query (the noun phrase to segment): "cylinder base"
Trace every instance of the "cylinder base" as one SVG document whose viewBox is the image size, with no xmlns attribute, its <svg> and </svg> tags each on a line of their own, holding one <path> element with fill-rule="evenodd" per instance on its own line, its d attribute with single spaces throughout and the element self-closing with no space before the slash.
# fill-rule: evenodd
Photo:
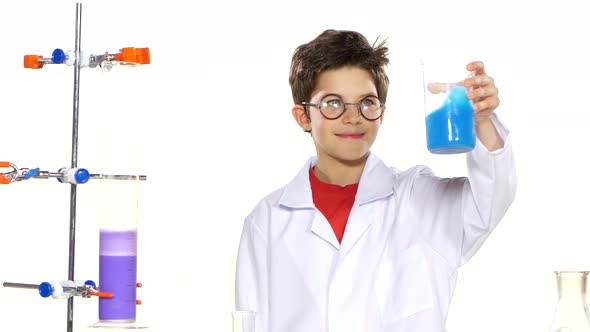
<svg viewBox="0 0 590 332">
<path fill-rule="evenodd" d="M 89 328 L 93 328 L 108 329 L 112 331 L 121 330 L 140 329 L 144 329 L 148 328 L 148 327 L 133 320 L 100 320 L 94 324 L 89 326 Z"/>
</svg>

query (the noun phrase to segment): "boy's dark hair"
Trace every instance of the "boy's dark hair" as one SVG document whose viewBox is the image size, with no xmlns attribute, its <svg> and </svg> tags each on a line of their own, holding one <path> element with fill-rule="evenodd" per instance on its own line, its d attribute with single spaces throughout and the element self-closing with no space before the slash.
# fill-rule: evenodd
<svg viewBox="0 0 590 332">
<path fill-rule="evenodd" d="M 315 87 L 319 75 L 326 70 L 336 69 L 346 66 L 356 66 L 367 70 L 372 76 L 377 89 L 378 97 L 384 104 L 386 102 L 389 80 L 383 68 L 390 62 L 387 57 L 388 49 L 385 45 L 385 40 L 376 45 L 371 46 L 366 38 L 361 34 L 355 31 L 333 30 L 326 30 L 313 40 L 308 43 L 299 46 L 294 52 L 291 64 L 289 80 L 292 92 L 294 103 L 299 105 L 303 102 L 308 102 Z"/>
</svg>

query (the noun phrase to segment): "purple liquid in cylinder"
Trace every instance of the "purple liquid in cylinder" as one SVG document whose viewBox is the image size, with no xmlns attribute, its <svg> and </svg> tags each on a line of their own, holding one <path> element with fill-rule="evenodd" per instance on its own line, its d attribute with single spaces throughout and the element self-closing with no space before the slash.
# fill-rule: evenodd
<svg viewBox="0 0 590 332">
<path fill-rule="evenodd" d="M 136 295 L 137 273 L 137 258 L 136 254 L 137 238 L 137 233 L 133 231 L 125 231 L 121 232 L 100 232 L 99 282 L 99 287 L 101 291 L 112 293 L 114 298 L 99 298 L 99 320 L 115 320 L 134 321 L 136 318 Z"/>
</svg>

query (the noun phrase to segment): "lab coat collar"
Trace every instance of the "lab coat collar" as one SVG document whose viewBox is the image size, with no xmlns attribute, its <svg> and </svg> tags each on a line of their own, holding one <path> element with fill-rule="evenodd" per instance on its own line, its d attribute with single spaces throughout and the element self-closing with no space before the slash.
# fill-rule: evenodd
<svg viewBox="0 0 590 332">
<path fill-rule="evenodd" d="M 388 167 L 374 154 L 370 153 L 362 173 L 355 201 L 355 205 L 361 205 L 395 194 L 395 173 Z M 291 182 L 287 184 L 279 201 L 280 205 L 291 208 L 299 209 L 314 208 L 313 198 L 309 178 L 309 169 L 317 163 L 317 157 L 314 156 L 309 159 Z"/>
</svg>

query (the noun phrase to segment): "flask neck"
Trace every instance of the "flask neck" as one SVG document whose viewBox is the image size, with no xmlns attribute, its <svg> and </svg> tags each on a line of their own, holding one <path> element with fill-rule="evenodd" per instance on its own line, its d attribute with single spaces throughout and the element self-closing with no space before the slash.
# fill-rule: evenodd
<svg viewBox="0 0 590 332">
<path fill-rule="evenodd" d="M 582 272 L 556 272 L 558 291 L 558 295 L 560 299 L 586 299 L 587 282 L 587 278 L 588 272 L 584 271 Z"/>
</svg>

